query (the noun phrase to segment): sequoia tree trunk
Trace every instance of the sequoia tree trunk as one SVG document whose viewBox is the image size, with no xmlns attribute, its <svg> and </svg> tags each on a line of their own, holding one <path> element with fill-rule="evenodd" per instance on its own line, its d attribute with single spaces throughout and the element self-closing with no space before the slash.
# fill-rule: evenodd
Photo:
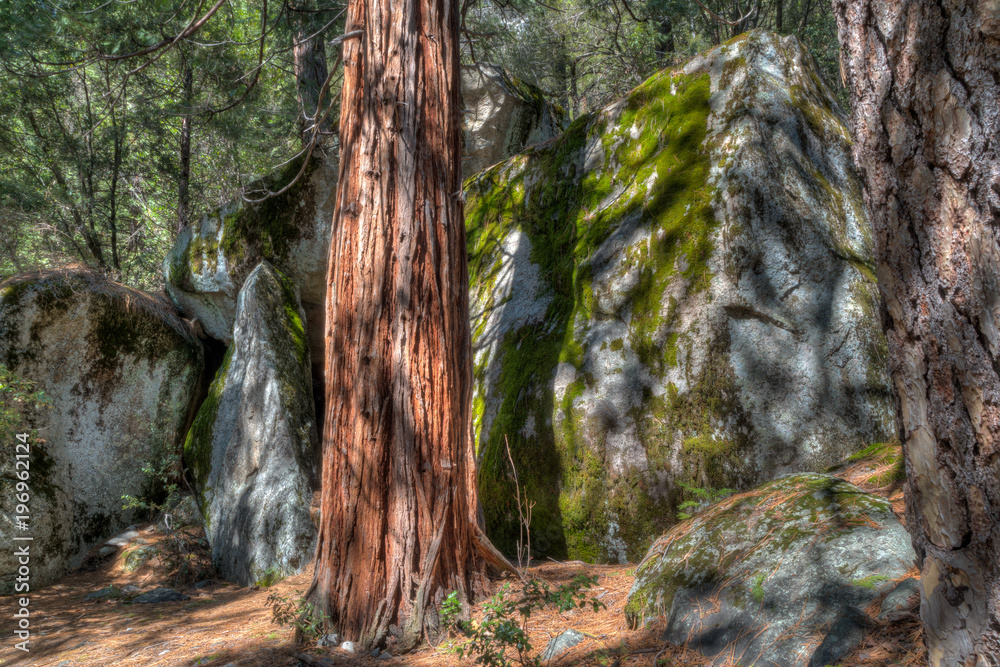
<svg viewBox="0 0 1000 667">
<path fill-rule="evenodd" d="M 332 236 L 327 315 L 327 409 L 324 433 L 322 508 L 314 581 L 308 596 L 330 619 L 329 625 L 366 650 L 374 645 L 406 652 L 425 636 L 437 636 L 439 604 L 453 590 L 466 599 L 486 593 L 487 554 L 476 520 L 478 506 L 470 424 L 471 370 L 467 269 L 460 159 L 458 4 L 450 0 L 350 0 L 345 33 L 361 31 L 361 37 L 345 41 L 341 122 L 341 162 Z"/>
<path fill-rule="evenodd" d="M 1000 220 L 1000 3 L 996 0 L 835 0 L 845 74 L 851 94 L 855 158 L 863 178 L 867 208 L 874 228 L 879 281 L 889 345 L 890 370 L 897 389 L 908 484 L 907 521 L 921 565 L 921 616 L 931 666 L 1000 665 L 1000 249 L 998 231 Z"/>
</svg>

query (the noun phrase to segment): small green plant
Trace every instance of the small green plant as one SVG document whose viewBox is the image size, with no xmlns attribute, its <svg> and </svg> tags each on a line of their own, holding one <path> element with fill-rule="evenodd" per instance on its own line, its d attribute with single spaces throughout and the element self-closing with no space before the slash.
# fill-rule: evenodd
<svg viewBox="0 0 1000 667">
<path fill-rule="evenodd" d="M 466 640 L 452 649 L 461 658 L 475 656 L 475 662 L 489 667 L 510 667 L 516 664 L 538 667 L 541 659 L 529 656 L 533 648 L 528 636 L 528 625 L 532 612 L 552 605 L 560 611 L 591 606 L 595 612 L 606 607 L 603 602 L 587 594 L 588 589 L 596 585 L 597 577 L 578 575 L 569 583 L 552 589 L 547 582 L 534 578 L 524 582 L 520 597 L 513 597 L 510 584 L 506 584 L 491 598 L 483 604 L 484 615 L 482 621 L 461 620 L 462 608 L 457 592 L 450 593 L 443 602 L 440 613 L 442 626 L 451 629 Z M 516 660 L 508 657 L 510 653 L 516 654 Z"/>
<path fill-rule="evenodd" d="M 175 504 L 180 493 L 180 489 L 176 482 L 180 459 L 179 452 L 165 452 L 157 462 L 144 462 L 141 469 L 144 475 L 153 482 L 154 486 L 162 486 L 166 493 L 166 497 L 162 503 L 157 502 L 127 494 L 120 496 L 123 503 L 122 510 L 147 510 L 151 519 L 156 514 L 165 510 Z"/>
<path fill-rule="evenodd" d="M 727 488 L 717 489 L 708 489 L 696 487 L 682 482 L 678 482 L 685 492 L 693 497 L 679 504 L 677 518 L 680 521 L 690 519 L 702 509 L 711 504 L 720 501 L 736 492 L 732 489 Z"/>
<path fill-rule="evenodd" d="M 272 620 L 281 627 L 292 625 L 296 630 L 298 635 L 305 640 L 309 640 L 317 638 L 323 634 L 325 625 L 329 617 L 318 610 L 313 603 L 302 597 L 302 591 L 296 591 L 298 597 L 284 596 L 274 592 L 269 595 L 266 601 L 266 605 L 272 608 Z"/>
<path fill-rule="evenodd" d="M 509 447 L 509 442 L 506 435 L 504 435 L 506 451 L 511 468 L 516 492 L 515 497 L 519 518 L 519 536 L 516 545 L 517 563 L 517 570 L 520 578 L 525 581 L 531 558 L 531 536 L 530 532 L 532 513 L 536 501 L 529 501 L 526 494 L 522 498 L 522 493 L 517 473 Z"/>
<path fill-rule="evenodd" d="M 27 416 L 30 411 L 51 407 L 51 401 L 44 391 L 37 389 L 34 382 L 17 376 L 5 366 L 0 363 L 0 433 L 15 433 L 31 431 Z"/>
</svg>

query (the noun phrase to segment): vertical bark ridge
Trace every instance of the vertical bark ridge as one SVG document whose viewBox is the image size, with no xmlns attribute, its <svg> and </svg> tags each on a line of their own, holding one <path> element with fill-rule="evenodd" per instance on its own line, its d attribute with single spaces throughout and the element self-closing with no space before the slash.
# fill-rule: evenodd
<svg viewBox="0 0 1000 667">
<path fill-rule="evenodd" d="M 890 369 L 897 389 L 908 480 L 907 522 L 921 563 L 921 610 L 930 665 L 1000 665 L 1000 377 L 1000 309 L 998 228 L 1000 215 L 1000 3 L 995 0 L 835 0 L 844 71 L 851 91 L 855 158 L 863 178 L 866 202 L 874 230 L 879 282 L 889 343 Z"/>
<path fill-rule="evenodd" d="M 456 6 L 448 0 L 353 0 L 348 8 L 347 31 L 363 30 L 362 38 L 345 42 L 341 125 L 342 151 L 330 262 L 327 345 L 327 415 L 324 437 L 322 513 L 314 582 L 309 596 L 344 636 L 367 648 L 375 644 L 405 652 L 426 635 L 436 636 L 438 604 L 453 589 L 466 598 L 486 591 L 486 565 L 476 528 L 476 489 L 469 421 L 471 405 L 471 366 L 465 238 L 461 197 L 457 28 Z"/>
</svg>

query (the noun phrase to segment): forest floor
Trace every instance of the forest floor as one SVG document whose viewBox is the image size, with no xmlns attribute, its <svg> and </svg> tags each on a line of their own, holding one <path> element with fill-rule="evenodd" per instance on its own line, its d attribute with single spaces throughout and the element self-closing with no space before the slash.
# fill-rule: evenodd
<svg viewBox="0 0 1000 667">
<path fill-rule="evenodd" d="M 267 588 L 245 588 L 219 581 L 199 589 L 191 586 L 209 567 L 203 536 L 190 530 L 170 538 L 149 525 L 140 528 L 150 560 L 118 556 L 73 572 L 52 585 L 31 593 L 31 653 L 14 650 L 12 615 L 4 610 L 0 619 L 0 666 L 35 665 L 42 667 L 68 667 L 77 665 L 259 667 L 282 667 L 303 664 L 297 654 L 318 665 L 406 665 L 417 667 L 472 665 L 474 659 L 459 660 L 446 642 L 386 660 L 349 654 L 339 649 L 317 647 L 314 643 L 295 646 L 291 626 L 279 627 L 273 620 L 268 598 L 273 595 L 296 600 L 311 582 L 312 568 Z M 532 566 L 529 573 L 556 586 L 581 573 L 599 578 L 591 593 L 607 605 L 603 610 L 577 609 L 563 614 L 553 609 L 534 612 L 527 630 L 536 655 L 542 653 L 549 639 L 572 627 L 587 639 L 548 664 L 561 667 L 599 665 L 603 667 L 700 666 L 710 664 L 701 654 L 661 642 L 661 624 L 630 631 L 625 622 L 624 606 L 634 579 L 634 565 L 599 565 L 547 562 Z M 926 664 L 919 621 L 915 616 L 877 628 L 840 667 Z M 898 471 L 898 447 L 894 456 L 879 455 L 847 462 L 833 473 L 889 499 L 902 521 L 904 497 Z M 98 602 L 84 598 L 89 593 L 111 585 L 121 588 L 129 583 L 147 591 L 161 586 L 174 588 L 190 596 L 190 600 L 155 604 L 133 604 L 117 598 Z M 481 618 L 482 608 L 476 607 L 472 616 Z M 494 582 L 497 589 L 513 579 Z M 869 611 L 877 613 L 877 600 Z"/>
</svg>

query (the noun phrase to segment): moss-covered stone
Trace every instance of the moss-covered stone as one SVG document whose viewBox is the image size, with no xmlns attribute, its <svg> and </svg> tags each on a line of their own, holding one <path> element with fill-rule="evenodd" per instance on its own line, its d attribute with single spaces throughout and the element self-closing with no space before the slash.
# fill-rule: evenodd
<svg viewBox="0 0 1000 667">
<path fill-rule="evenodd" d="M 838 111 L 795 40 L 754 32 L 705 54 L 680 69 L 658 73 L 614 105 L 576 119 L 562 134 L 466 180 L 468 241 L 475 362 L 474 420 L 487 531 L 501 549 L 511 552 L 519 531 L 507 445 L 527 495 L 537 502 L 532 529 L 545 538 L 532 542 L 537 554 L 597 560 L 634 560 L 672 522 L 685 485 L 743 489 L 788 470 L 825 468 L 865 442 L 886 439 L 894 428 L 884 355 L 879 357 L 878 319 L 872 303 L 871 235 L 856 199 L 860 190 L 851 160 Z"/>
<path fill-rule="evenodd" d="M 817 473 L 788 476 L 717 503 L 657 539 L 636 570 L 636 579 L 626 605 L 626 616 L 631 628 L 661 616 L 668 621 L 666 638 L 720 658 L 740 654 L 748 664 L 802 665 L 838 616 L 862 613 L 883 583 L 905 577 L 915 557 L 906 531 L 893 514 L 890 503 L 834 477 Z"/>
<path fill-rule="evenodd" d="M 194 479 L 198 505 L 204 517 L 215 566 L 223 577 L 249 586 L 265 571 L 281 577 L 296 573 L 311 559 L 315 529 L 308 515 L 315 477 L 314 452 L 317 442 L 308 344 L 295 284 L 264 261 L 252 271 L 239 295 L 232 343 L 189 432 L 184 449 L 184 463 Z"/>
<path fill-rule="evenodd" d="M 278 268 L 297 287 L 305 318 L 301 323 L 311 355 L 316 360 L 322 360 L 324 315 L 330 228 L 338 168 L 336 156 L 323 156 L 317 151 L 306 165 L 303 156 L 294 160 L 275 173 L 247 186 L 243 194 L 248 201 L 240 198 L 206 215 L 179 234 L 174 246 L 164 261 L 166 291 L 179 310 L 191 319 L 197 319 L 208 335 L 228 344 L 231 339 L 237 296 L 249 273 L 263 260 Z M 318 363 L 313 372 L 321 377 L 322 367 Z"/>
<path fill-rule="evenodd" d="M 158 481 L 142 471 L 147 464 L 156 469 L 179 452 L 185 426 L 193 409 L 204 361 L 202 346 L 168 303 L 156 297 L 120 285 L 88 271 L 62 270 L 14 277 L 0 284 L 0 364 L 33 381 L 47 394 L 53 407 L 38 414 L 35 428 L 44 428 L 44 441 L 36 443 L 31 454 L 32 537 L 45 557 L 33 569 L 33 586 L 45 585 L 78 564 L 86 550 L 134 520 L 134 510 L 123 510 L 123 495 L 151 501 L 160 490 Z M 0 464 L 0 489 L 14 478 L 12 456 L 7 464 Z M 15 531 L 9 519 L 1 519 L 0 534 L 5 540 Z M 17 562 L 0 557 L 0 572 L 15 573 Z"/>
</svg>

